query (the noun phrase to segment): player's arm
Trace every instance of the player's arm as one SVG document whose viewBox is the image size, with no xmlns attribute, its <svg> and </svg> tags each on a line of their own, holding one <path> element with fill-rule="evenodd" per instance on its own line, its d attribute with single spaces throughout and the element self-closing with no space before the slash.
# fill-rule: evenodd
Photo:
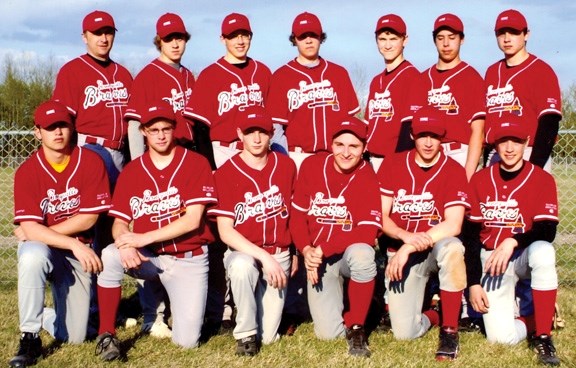
<svg viewBox="0 0 576 368">
<path fill-rule="evenodd" d="M 482 244 L 480 240 L 481 223 L 473 222 L 465 219 L 463 226 L 463 237 L 465 248 L 464 260 L 465 260 L 467 279 L 467 284 L 469 288 L 469 300 L 474 310 L 480 313 L 488 313 L 489 304 L 486 293 L 481 284 L 482 271 L 481 254 Z"/>
<path fill-rule="evenodd" d="M 485 136 L 484 131 L 485 121 L 482 117 L 482 119 L 477 119 L 472 121 L 470 126 L 471 128 L 471 134 L 468 146 L 468 151 L 465 165 L 465 169 L 468 182 L 472 176 L 476 171 L 482 155 L 483 144 Z"/>
<path fill-rule="evenodd" d="M 61 234 L 71 236 L 90 229 L 96 222 L 99 214 L 77 214 L 64 221 L 49 227 L 51 229 Z M 34 233 L 27 234 L 24 227 L 18 226 L 15 230 L 15 234 L 20 241 L 29 240 L 37 240 Z"/>
<path fill-rule="evenodd" d="M 440 240 L 448 237 L 452 237 L 456 236 L 460 234 L 464 217 L 465 211 L 465 207 L 461 205 L 456 205 L 445 208 L 444 213 L 444 220 L 438 224 L 429 229 L 426 233 L 431 237 L 433 244 Z"/>
<path fill-rule="evenodd" d="M 145 150 L 145 146 L 144 137 L 142 134 L 140 129 L 141 125 L 139 121 L 135 120 L 129 120 L 128 125 L 128 139 L 130 155 L 131 161 L 139 157 L 143 154 Z"/>
<path fill-rule="evenodd" d="M 122 265 L 126 269 L 138 268 L 143 261 L 147 261 L 149 259 L 141 254 L 137 248 L 132 248 L 128 247 L 123 249 L 119 249 L 120 257 Z M 112 233 L 114 240 L 126 235 L 132 234 L 128 222 L 120 218 L 115 218 L 112 227 Z"/>
<path fill-rule="evenodd" d="M 382 230 L 384 234 L 393 239 L 401 240 L 405 244 L 410 244 L 414 247 L 414 251 L 421 251 L 433 246 L 432 238 L 427 233 L 423 232 L 413 233 L 401 228 L 389 217 L 392 210 L 393 202 L 393 197 L 383 195 L 381 196 L 382 212 Z"/>
<path fill-rule="evenodd" d="M 234 219 L 223 216 L 218 216 L 217 219 L 218 232 L 222 241 L 233 249 L 247 254 L 258 260 L 262 264 L 263 272 L 270 286 L 281 289 L 287 286 L 287 277 L 279 263 L 267 252 L 262 248 L 256 245 L 250 241 L 234 228 Z"/>
<path fill-rule="evenodd" d="M 144 233 L 137 233 L 131 232 L 119 234 L 115 239 L 115 243 L 118 249 L 131 248 L 141 248 L 153 243 L 170 240 L 197 229 L 200 225 L 205 208 L 205 204 L 194 204 L 186 207 L 186 211 L 184 215 L 176 220 L 160 228 Z M 113 236 L 115 234 L 113 225 Z"/>
<path fill-rule="evenodd" d="M 535 136 L 533 139 L 533 143 L 532 152 L 529 161 L 535 165 L 540 167 L 544 167 L 552 152 L 559 129 L 559 123 L 561 119 L 561 115 L 550 113 L 549 114 L 545 114 L 539 117 L 538 124 Z"/>
<path fill-rule="evenodd" d="M 195 151 L 205 157 L 208 161 L 213 171 L 217 169 L 215 162 L 214 155 L 211 138 L 210 137 L 210 129 L 207 124 L 197 119 L 192 119 L 192 128 L 194 140 L 194 144 L 196 148 Z"/>
</svg>

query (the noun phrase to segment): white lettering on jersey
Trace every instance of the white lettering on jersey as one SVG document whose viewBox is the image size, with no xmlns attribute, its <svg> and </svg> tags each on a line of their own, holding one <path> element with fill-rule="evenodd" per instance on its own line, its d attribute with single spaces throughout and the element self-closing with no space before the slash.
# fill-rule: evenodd
<svg viewBox="0 0 576 368">
<path fill-rule="evenodd" d="M 230 86 L 230 91 L 223 91 L 218 94 L 218 100 L 219 104 L 218 109 L 218 114 L 220 116 L 238 106 L 242 108 L 254 105 L 261 105 L 263 100 L 262 92 L 258 83 L 254 83 L 246 86 L 240 86 L 236 83 L 232 83 Z"/>
<path fill-rule="evenodd" d="M 331 106 L 333 111 L 340 111 L 337 95 L 329 80 L 325 80 L 309 84 L 305 81 L 299 81 L 299 89 L 290 89 L 287 93 L 288 105 L 289 111 L 293 111 L 308 103 L 308 108 L 315 108 Z"/>
<path fill-rule="evenodd" d="M 256 222 L 262 222 L 268 219 L 279 215 L 283 218 L 288 218 L 288 212 L 282 194 L 277 186 L 273 185 L 270 189 L 256 195 L 251 192 L 246 192 L 244 195 L 245 202 L 241 202 L 237 203 L 234 209 L 235 215 L 235 225 L 242 224 L 252 217 L 256 217 Z"/>
<path fill-rule="evenodd" d="M 505 87 L 499 88 L 495 88 L 492 85 L 488 86 L 486 97 L 486 102 L 488 110 L 488 113 L 498 113 L 501 117 L 503 112 L 508 112 L 518 116 L 522 116 L 523 107 L 520 103 L 519 98 L 515 96 L 514 87 L 507 83 Z"/>
<path fill-rule="evenodd" d="M 450 90 L 450 85 L 443 85 L 442 87 L 434 89 L 430 89 L 428 92 L 428 104 L 435 107 L 441 111 L 445 111 L 447 115 L 454 115 L 458 114 L 459 106 L 455 98 Z"/>
<path fill-rule="evenodd" d="M 118 81 L 110 84 L 104 84 L 102 80 L 97 80 L 97 86 L 87 86 L 84 91 L 85 95 L 85 99 L 83 105 L 84 109 L 95 106 L 101 102 L 114 102 L 119 103 L 122 105 L 126 105 L 129 97 L 128 91 L 122 82 Z"/>
<path fill-rule="evenodd" d="M 390 92 L 386 90 L 381 93 L 375 93 L 374 98 L 369 100 L 368 106 L 370 119 L 375 118 L 385 118 L 385 121 L 391 121 L 394 115 L 394 108 Z"/>
<path fill-rule="evenodd" d="M 490 201 L 488 197 L 486 202 L 480 203 L 481 212 L 484 220 L 484 225 L 487 227 L 500 228 L 510 228 L 513 233 L 523 233 L 526 225 L 518 207 L 518 202 L 512 198 L 505 201 Z"/>
<path fill-rule="evenodd" d="M 78 189 L 74 187 L 70 187 L 64 193 L 58 193 L 53 189 L 47 189 L 47 196 L 42 200 L 40 204 L 43 214 L 57 215 L 55 214 L 71 215 L 79 208 L 81 195 L 79 193 Z"/>
<path fill-rule="evenodd" d="M 166 191 L 153 195 L 151 190 L 144 190 L 142 197 L 134 196 L 130 198 L 130 206 L 133 220 L 146 215 L 156 215 L 150 220 L 156 222 L 173 217 L 179 217 L 181 213 L 185 212 L 177 187 L 171 187 Z"/>
<path fill-rule="evenodd" d="M 185 91 L 180 91 L 175 88 L 170 90 L 170 97 L 163 97 L 162 100 L 170 104 L 173 108 L 173 112 L 181 111 L 183 110 L 188 99 L 192 92 L 192 88 L 189 88 Z"/>
</svg>

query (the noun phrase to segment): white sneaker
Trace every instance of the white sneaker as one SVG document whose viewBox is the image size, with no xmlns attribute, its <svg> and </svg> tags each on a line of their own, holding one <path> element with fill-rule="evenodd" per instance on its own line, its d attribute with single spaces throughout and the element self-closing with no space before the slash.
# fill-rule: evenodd
<svg viewBox="0 0 576 368">
<path fill-rule="evenodd" d="M 154 322 L 154 323 L 150 329 L 150 335 L 157 338 L 171 338 L 172 336 L 172 332 L 168 325 L 165 323 L 161 321 Z"/>
</svg>

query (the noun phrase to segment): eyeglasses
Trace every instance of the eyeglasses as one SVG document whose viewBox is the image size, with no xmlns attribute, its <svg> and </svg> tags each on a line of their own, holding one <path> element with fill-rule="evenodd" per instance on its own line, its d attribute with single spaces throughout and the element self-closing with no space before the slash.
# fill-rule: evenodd
<svg viewBox="0 0 576 368">
<path fill-rule="evenodd" d="M 171 134 L 173 132 L 174 128 L 172 127 L 165 127 L 163 128 L 158 128 L 146 129 L 145 131 L 149 134 L 155 136 L 159 134 L 161 132 L 165 135 Z"/>
</svg>

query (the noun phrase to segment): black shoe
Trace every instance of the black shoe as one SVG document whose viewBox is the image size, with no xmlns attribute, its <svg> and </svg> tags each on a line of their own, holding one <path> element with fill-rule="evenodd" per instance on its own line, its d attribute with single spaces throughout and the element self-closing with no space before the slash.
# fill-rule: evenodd
<svg viewBox="0 0 576 368">
<path fill-rule="evenodd" d="M 348 343 L 349 349 L 349 354 L 355 356 L 370 357 L 371 353 L 369 349 L 364 327 L 360 325 L 354 325 L 349 329 L 347 329 L 346 334 L 346 338 Z"/>
<path fill-rule="evenodd" d="M 42 355 L 42 343 L 40 337 L 35 333 L 24 332 L 21 336 L 19 348 L 16 354 L 9 362 L 10 367 L 27 367 L 36 364 L 38 360 Z"/>
<path fill-rule="evenodd" d="M 237 341 L 236 354 L 238 355 L 253 356 L 258 353 L 260 348 L 258 340 L 256 335 L 252 335 L 241 339 L 235 340 Z"/>
<path fill-rule="evenodd" d="M 436 354 L 436 361 L 450 361 L 456 359 L 459 349 L 459 337 L 457 328 L 447 327 L 440 327 L 439 340 L 438 348 Z"/>
<path fill-rule="evenodd" d="M 221 335 L 231 335 L 236 325 L 236 323 L 234 321 L 227 319 L 226 320 L 222 320 L 219 331 L 220 336 Z"/>
<path fill-rule="evenodd" d="M 101 359 L 105 361 L 111 361 L 120 358 L 120 343 L 118 339 L 109 332 L 105 332 L 96 338 L 96 347 L 95 354 L 100 356 Z"/>
<path fill-rule="evenodd" d="M 556 350 L 553 344 L 551 336 L 542 334 L 544 335 L 534 336 L 530 339 L 530 345 L 531 347 L 537 355 L 537 357 L 540 363 L 547 365 L 557 366 L 560 365 L 560 359 L 556 355 Z"/>
<path fill-rule="evenodd" d="M 476 318 L 466 317 L 461 319 L 460 319 L 458 323 L 458 328 L 459 332 L 477 332 L 482 333 L 483 329 L 483 319 L 481 318 Z"/>
<path fill-rule="evenodd" d="M 388 311 L 385 311 L 382 315 L 376 329 L 379 332 L 387 332 L 391 331 L 391 323 L 390 316 Z"/>
</svg>

